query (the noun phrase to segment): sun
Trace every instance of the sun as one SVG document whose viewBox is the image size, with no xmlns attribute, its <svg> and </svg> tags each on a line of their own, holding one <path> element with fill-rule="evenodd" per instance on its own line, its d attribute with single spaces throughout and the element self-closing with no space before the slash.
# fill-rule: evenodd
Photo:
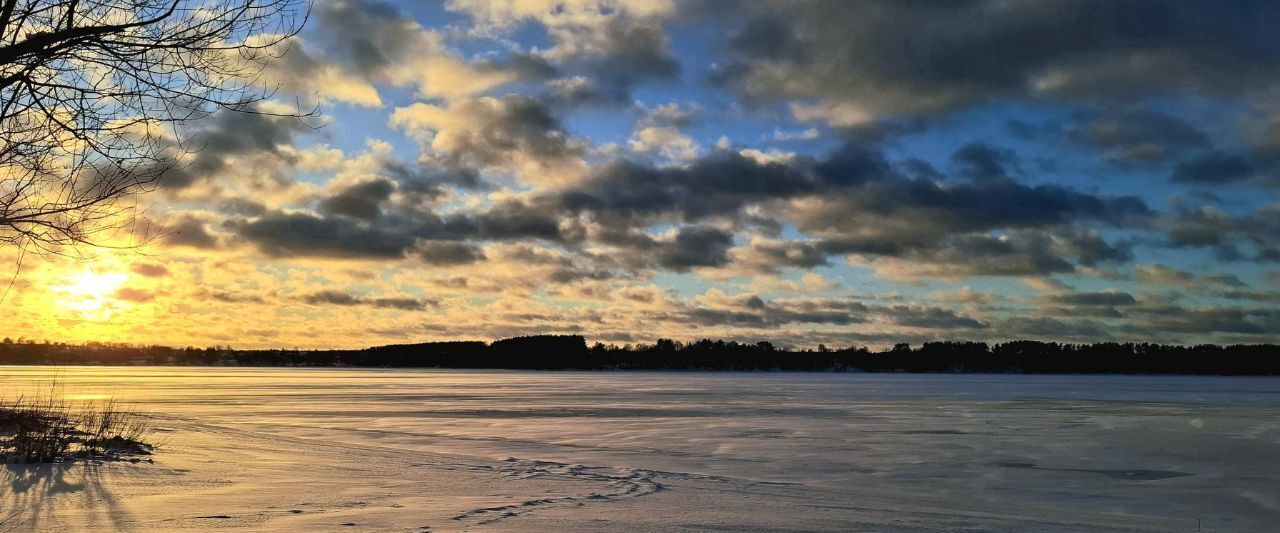
<svg viewBox="0 0 1280 533">
<path fill-rule="evenodd" d="M 78 313 L 86 320 L 108 320 L 118 303 L 114 295 L 127 280 L 127 275 L 116 272 L 98 272 L 86 270 L 70 278 L 57 289 L 61 296 L 58 302 L 62 307 Z"/>
</svg>

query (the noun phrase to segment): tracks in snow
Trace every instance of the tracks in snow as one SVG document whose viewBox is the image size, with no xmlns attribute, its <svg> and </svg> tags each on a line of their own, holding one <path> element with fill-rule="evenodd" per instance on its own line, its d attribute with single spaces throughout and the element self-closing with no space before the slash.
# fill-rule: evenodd
<svg viewBox="0 0 1280 533">
<path fill-rule="evenodd" d="M 517 479 L 548 477 L 595 483 L 603 486 L 601 490 L 579 495 L 534 499 L 507 505 L 478 508 L 458 514 L 453 519 L 476 526 L 491 524 L 504 519 L 518 516 L 549 507 L 566 506 L 580 506 L 589 503 L 608 502 L 647 495 L 663 490 L 663 485 L 654 479 L 660 473 L 648 470 L 577 465 L 556 462 L 508 458 L 497 470 L 504 475 Z"/>
</svg>

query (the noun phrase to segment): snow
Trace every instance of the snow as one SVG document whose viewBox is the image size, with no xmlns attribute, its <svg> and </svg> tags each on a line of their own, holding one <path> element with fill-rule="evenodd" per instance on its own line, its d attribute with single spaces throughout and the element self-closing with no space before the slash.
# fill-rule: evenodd
<svg viewBox="0 0 1280 533">
<path fill-rule="evenodd" d="M 133 367 L 0 367 L 0 397 L 9 397 L 55 373 L 68 390 L 89 399 L 107 395 L 156 417 L 162 448 L 152 462 L 1 467 L 0 530 L 41 531 L 229 529 L 282 531 L 783 530 L 882 531 L 1269 531 L 1280 513 L 1280 380 L 1263 378 L 1138 376 L 1074 376 L 470 371 Z"/>
</svg>

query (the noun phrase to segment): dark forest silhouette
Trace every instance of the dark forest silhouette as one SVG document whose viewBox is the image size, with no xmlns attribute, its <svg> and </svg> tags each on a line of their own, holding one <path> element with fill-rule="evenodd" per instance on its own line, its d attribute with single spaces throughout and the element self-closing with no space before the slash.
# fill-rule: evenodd
<svg viewBox="0 0 1280 533">
<path fill-rule="evenodd" d="M 687 344 L 663 338 L 652 344 L 625 345 L 589 344 L 579 335 L 536 335 L 492 341 L 460 341 L 378 346 L 360 350 L 235 350 L 228 347 L 182 348 L 104 343 L 72 344 L 5 339 L 0 345 L 0 364 L 169 365 L 407 367 L 497 369 L 668 370 L 833 371 L 952 373 L 1089 373 L 1150 374 L 1280 375 L 1280 347 L 1274 344 L 1181 346 L 1144 343 L 1116 343 L 1070 344 L 1024 340 L 989 345 L 982 342 L 927 342 L 916 348 L 904 343 L 882 352 L 862 347 L 793 350 L 776 347 L 765 340 L 754 344 L 707 339 Z"/>
</svg>

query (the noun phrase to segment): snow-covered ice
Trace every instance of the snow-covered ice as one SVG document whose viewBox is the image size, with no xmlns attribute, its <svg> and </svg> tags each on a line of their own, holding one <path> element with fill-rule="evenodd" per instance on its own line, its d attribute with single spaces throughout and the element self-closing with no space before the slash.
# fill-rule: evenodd
<svg viewBox="0 0 1280 533">
<path fill-rule="evenodd" d="M 0 367 L 0 397 L 10 396 L 56 373 L 66 390 L 87 399 L 109 396 L 156 417 L 163 448 L 151 462 L 0 467 L 0 531 L 241 529 L 256 531 L 643 530 L 1040 531 L 1271 531 L 1280 523 L 1280 379 L 1206 377 L 577 372 L 91 367 Z"/>
</svg>

